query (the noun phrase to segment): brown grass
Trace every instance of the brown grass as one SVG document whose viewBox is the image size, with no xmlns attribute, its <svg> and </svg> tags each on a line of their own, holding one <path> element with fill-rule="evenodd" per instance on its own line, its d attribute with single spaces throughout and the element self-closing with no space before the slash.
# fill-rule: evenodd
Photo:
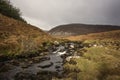
<svg viewBox="0 0 120 80">
<path fill-rule="evenodd" d="M 9 18 L 0 14 L 0 54 L 17 54 L 31 52 L 39 49 L 39 45 L 40 46 L 42 42 L 49 41 L 53 40 L 53 38 L 46 33 L 44 32 L 40 29 L 36 27 L 29 24 L 24 23 L 20 21 L 15 20 L 11 18 Z"/>
<path fill-rule="evenodd" d="M 89 47 L 91 48 L 86 48 L 87 52 L 85 52 L 83 56 L 81 58 L 77 59 L 73 59 L 73 61 L 74 61 L 78 64 L 74 65 L 67 62 L 64 66 L 64 67 L 66 71 L 66 72 L 70 72 L 65 75 L 67 76 L 65 77 L 74 79 L 77 78 L 79 80 L 119 80 L 120 78 L 120 56 L 119 54 L 120 52 L 114 49 L 107 48 L 103 47 Z M 79 69 L 81 71 L 79 72 L 75 72 L 74 73 L 75 69 Z M 117 53 L 117 57 L 116 55 Z M 77 73 L 77 77 L 76 75 Z"/>
<path fill-rule="evenodd" d="M 68 37 L 65 39 L 74 40 L 72 41 L 85 40 L 92 40 L 97 39 L 101 40 L 106 39 L 114 39 L 112 40 L 116 39 L 120 40 L 120 30 L 116 30 L 112 31 L 104 32 L 98 33 L 94 33 L 86 35 L 74 36 Z"/>
</svg>

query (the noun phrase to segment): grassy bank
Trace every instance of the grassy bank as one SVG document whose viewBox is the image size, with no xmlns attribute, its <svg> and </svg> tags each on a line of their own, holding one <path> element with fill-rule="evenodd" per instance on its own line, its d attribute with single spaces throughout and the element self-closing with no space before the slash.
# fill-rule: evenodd
<svg viewBox="0 0 120 80">
<path fill-rule="evenodd" d="M 100 40 L 107 39 L 116 40 L 120 40 L 120 30 L 115 30 L 111 31 L 104 32 L 96 33 L 92 33 L 84 35 L 74 36 L 67 37 L 65 38 L 73 41 L 77 41 L 84 40 L 82 41 L 87 40 L 97 40 L 95 39 Z"/>
<path fill-rule="evenodd" d="M 120 80 L 120 41 L 116 40 L 117 41 L 109 40 L 104 40 L 102 41 L 97 40 L 93 41 L 86 41 L 85 44 L 90 44 L 88 45 L 94 44 L 98 46 L 94 46 L 84 47 L 85 51 L 81 57 L 82 58 L 77 59 L 73 59 L 69 62 L 65 62 L 67 63 L 64 65 L 66 77 L 65 80 L 75 80 L 73 79 L 80 80 Z M 79 54 L 81 54 L 80 52 Z"/>
<path fill-rule="evenodd" d="M 53 41 L 54 39 L 46 33 L 44 32 L 40 29 L 36 27 L 26 23 L 19 21 L 16 20 L 2 15 L 1 13 L 0 16 L 0 57 L 7 56 L 25 55 L 27 53 L 35 53 L 40 50 L 42 49 L 42 43 L 47 42 L 48 42 L 48 43 Z"/>
</svg>

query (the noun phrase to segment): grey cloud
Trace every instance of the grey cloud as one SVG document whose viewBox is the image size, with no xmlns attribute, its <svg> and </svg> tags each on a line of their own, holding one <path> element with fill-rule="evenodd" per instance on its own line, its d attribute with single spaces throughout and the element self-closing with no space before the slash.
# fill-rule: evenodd
<svg viewBox="0 0 120 80">
<path fill-rule="evenodd" d="M 119 21 L 120 21 L 120 5 L 120 0 L 11 0 L 12 3 L 22 11 L 23 16 L 28 22 L 37 26 L 41 28 L 42 29 L 47 29 L 47 30 L 52 28 L 53 27 L 57 25 L 71 23 L 81 23 L 98 24 L 107 24 L 120 25 Z"/>
</svg>

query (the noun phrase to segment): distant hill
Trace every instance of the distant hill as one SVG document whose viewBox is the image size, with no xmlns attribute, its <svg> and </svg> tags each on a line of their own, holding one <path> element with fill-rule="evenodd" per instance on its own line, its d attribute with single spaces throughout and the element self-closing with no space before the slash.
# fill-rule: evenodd
<svg viewBox="0 0 120 80">
<path fill-rule="evenodd" d="M 59 37 L 66 37 L 70 36 L 83 35 L 92 33 L 96 33 L 109 31 L 116 30 L 120 30 L 120 26 L 105 25 L 93 25 L 79 24 L 68 24 L 66 25 L 61 25 L 54 28 L 49 31 L 48 33 L 54 36 Z"/>
<path fill-rule="evenodd" d="M 84 40 L 102 40 L 106 39 L 115 40 L 120 40 L 120 30 L 113 30 L 115 31 L 110 31 L 97 33 L 94 33 L 86 35 L 72 36 L 65 38 L 67 39 L 75 41 Z"/>
<path fill-rule="evenodd" d="M 0 56 L 5 54 L 10 55 L 14 54 L 17 55 L 23 53 L 28 53 L 32 52 L 31 53 L 36 51 L 40 49 L 40 46 L 42 42 L 53 40 L 51 39 L 53 38 L 46 33 L 40 29 L 36 27 L 25 23 L 20 21 L 14 20 L 16 19 L 9 18 L 0 14 Z"/>
</svg>

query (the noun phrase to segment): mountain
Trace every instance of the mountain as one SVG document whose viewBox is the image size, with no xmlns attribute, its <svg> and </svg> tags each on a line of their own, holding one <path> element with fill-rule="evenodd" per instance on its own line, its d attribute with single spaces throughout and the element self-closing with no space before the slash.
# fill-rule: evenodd
<svg viewBox="0 0 120 80">
<path fill-rule="evenodd" d="M 48 41 L 51 41 L 52 39 L 53 38 L 46 33 L 40 29 L 36 27 L 31 25 L 17 20 L 4 16 L 1 13 L 0 15 L 0 56 L 3 55 L 17 55 L 23 53 L 31 53 L 36 51 L 40 49 L 41 43 Z"/>
<path fill-rule="evenodd" d="M 84 40 L 102 40 L 106 39 L 115 40 L 120 40 L 120 30 L 113 30 L 115 31 L 110 31 L 97 33 L 93 33 L 85 35 L 72 36 L 65 38 L 67 39 L 75 41 Z"/>
<path fill-rule="evenodd" d="M 69 24 L 65 25 L 61 25 L 56 27 L 52 29 L 48 32 L 49 34 L 54 36 L 57 37 L 66 37 L 70 36 L 83 35 L 91 33 L 96 33 L 109 31 L 116 30 L 120 30 L 120 26 L 105 25 L 94 25 L 80 24 Z"/>
</svg>

